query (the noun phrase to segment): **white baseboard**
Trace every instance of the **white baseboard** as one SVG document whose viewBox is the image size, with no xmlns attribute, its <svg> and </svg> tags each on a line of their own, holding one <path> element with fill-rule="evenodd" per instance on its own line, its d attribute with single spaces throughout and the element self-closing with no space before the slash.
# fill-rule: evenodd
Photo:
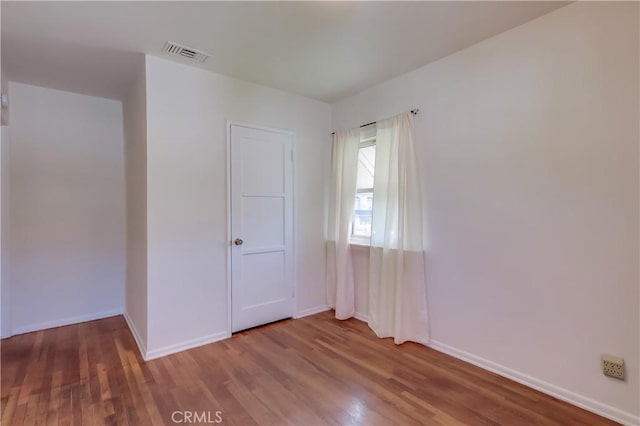
<svg viewBox="0 0 640 426">
<path fill-rule="evenodd" d="M 146 362 L 147 361 L 197 347 L 229 338 L 232 336 L 227 330 L 222 332 L 216 333 L 194 339 L 148 351 L 147 350 L 143 357 Z"/>
<path fill-rule="evenodd" d="M 429 347 L 435 350 L 442 352 L 519 383 L 589 411 L 620 423 L 627 425 L 636 425 L 640 424 L 640 417 L 568 390 L 535 378 L 523 373 L 450 346 L 437 341 L 431 340 Z"/>
<path fill-rule="evenodd" d="M 325 305 L 321 305 L 316 307 L 307 309 L 297 312 L 295 316 L 293 317 L 296 319 L 316 314 L 330 310 L 330 309 L 332 309 Z"/>
<path fill-rule="evenodd" d="M 123 315 L 129 328 L 140 353 L 144 360 L 146 352 L 146 346 L 139 333 L 133 322 L 126 311 Z"/>
<path fill-rule="evenodd" d="M 366 323 L 368 323 L 368 315 L 358 312 L 355 312 L 354 314 L 354 318 Z"/>
<path fill-rule="evenodd" d="M 143 343 L 134 325 L 125 312 L 124 316 L 141 353 L 145 361 L 151 360 L 201 346 L 223 340 L 231 337 L 231 333 L 225 331 L 167 346 L 149 351 Z M 331 309 L 323 305 L 298 312 L 294 318 L 299 318 L 315 314 Z"/>
<path fill-rule="evenodd" d="M 509 368 L 458 349 L 437 341 L 431 340 L 429 347 L 482 368 L 564 401 L 589 411 L 620 423 L 627 425 L 640 425 L 640 417 L 592 399 L 543 381 Z M 353 317 L 364 322 L 368 322 L 368 315 L 356 312 Z"/>
<path fill-rule="evenodd" d="M 12 336 L 37 331 L 85 322 L 106 318 L 123 314 L 122 308 L 113 310 L 66 318 L 34 324 L 12 328 L 11 333 Z"/>
</svg>

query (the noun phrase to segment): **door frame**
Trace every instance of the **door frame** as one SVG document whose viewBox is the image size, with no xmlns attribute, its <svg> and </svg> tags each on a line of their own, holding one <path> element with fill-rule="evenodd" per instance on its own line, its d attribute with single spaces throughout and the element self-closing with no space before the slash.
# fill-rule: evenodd
<svg viewBox="0 0 640 426">
<path fill-rule="evenodd" d="M 227 286 L 227 326 L 228 336 L 232 337 L 232 245 L 232 228 L 231 193 L 231 127 L 236 126 L 282 134 L 292 137 L 292 204 L 292 250 L 291 257 L 293 264 L 292 278 L 293 294 L 293 307 L 292 318 L 296 318 L 297 314 L 297 300 L 298 292 L 296 250 L 296 231 L 297 219 L 295 198 L 296 184 L 296 133 L 290 130 L 268 127 L 236 121 L 227 120 L 226 124 L 227 142 L 226 182 L 227 226 L 226 252 L 227 260 L 226 264 Z"/>
<path fill-rule="evenodd" d="M 1 124 L 0 129 L 0 259 L 0 339 L 11 338 L 13 334 L 12 321 L 12 308 L 10 266 L 11 264 L 10 253 L 11 250 L 10 229 L 10 126 Z"/>
</svg>

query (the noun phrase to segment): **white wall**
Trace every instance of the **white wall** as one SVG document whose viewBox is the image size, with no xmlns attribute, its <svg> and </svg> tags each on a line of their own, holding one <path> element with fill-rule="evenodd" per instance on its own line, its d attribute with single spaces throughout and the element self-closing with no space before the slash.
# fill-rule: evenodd
<svg viewBox="0 0 640 426">
<path fill-rule="evenodd" d="M 9 337 L 11 333 L 10 326 L 10 298 L 9 275 L 9 245 L 8 231 L 9 227 L 8 218 L 8 200 L 9 166 L 8 149 L 9 145 L 8 120 L 8 108 L 0 108 L 0 124 L 1 128 L 0 139 L 0 248 L 0 338 Z M 8 92 L 8 81 L 2 65 L 1 54 L 0 57 L 0 93 L 5 94 Z"/>
<path fill-rule="evenodd" d="M 10 280 L 9 243 L 10 239 L 9 204 L 9 191 L 10 187 L 9 182 L 10 175 L 9 164 L 9 127 L 4 125 L 0 127 L 1 132 L 0 135 L 0 337 L 5 338 L 11 336 L 11 307 Z"/>
<path fill-rule="evenodd" d="M 337 103 L 333 108 L 333 126 L 340 129 L 359 125 L 417 107 L 416 136 L 424 178 L 427 208 L 428 290 L 432 338 L 436 347 L 462 356 L 619 419 L 639 422 L 639 350 L 638 143 L 638 3 L 629 3 L 577 2 L 422 68 Z M 628 381 L 622 382 L 602 376 L 599 357 L 604 351 L 626 358 Z M 367 286 L 359 286 L 357 299 L 363 301 Z"/>
<path fill-rule="evenodd" d="M 324 179 L 329 154 L 330 108 L 327 104 L 154 57 L 147 56 L 147 141 L 148 275 L 148 358 L 227 336 L 229 332 L 227 297 L 227 197 L 226 162 L 227 120 L 296 131 L 295 184 L 295 236 L 297 272 L 297 310 L 303 313 L 326 306 L 324 274 Z"/>
<path fill-rule="evenodd" d="M 11 189 L 10 194 L 12 325 L 14 334 L 97 317 L 121 313 L 123 308 L 125 235 L 125 207 L 124 162 L 122 127 L 122 107 L 120 102 L 9 82 L 11 102 Z"/>
<path fill-rule="evenodd" d="M 1 58 L 0 60 L 0 93 L 4 94 L 8 94 L 8 79 L 5 71 L 2 65 Z M 9 123 L 9 107 L 5 107 L 0 109 L 0 124 L 6 127 Z M 1 35 L 0 38 L 1 40 Z"/>
<path fill-rule="evenodd" d="M 125 147 L 126 190 L 127 244 L 125 299 L 125 316 L 142 353 L 146 353 L 147 331 L 147 184 L 146 150 L 147 144 L 146 123 L 146 93 L 145 56 L 141 54 L 136 69 L 136 73 L 123 103 L 123 120 Z"/>
</svg>

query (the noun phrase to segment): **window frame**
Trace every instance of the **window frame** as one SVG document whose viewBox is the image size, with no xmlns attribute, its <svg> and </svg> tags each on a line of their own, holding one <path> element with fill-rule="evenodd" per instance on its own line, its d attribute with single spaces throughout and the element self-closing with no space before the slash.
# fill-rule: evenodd
<svg viewBox="0 0 640 426">
<path fill-rule="evenodd" d="M 355 204 L 354 203 L 354 210 L 352 214 L 351 228 L 349 236 L 349 240 L 350 244 L 354 245 L 371 246 L 371 235 L 367 236 L 361 235 L 354 235 Z M 359 158 L 361 149 L 373 146 L 376 147 L 376 135 L 371 136 L 360 140 L 358 151 L 358 160 Z M 356 183 L 356 194 L 369 193 L 373 196 L 374 192 L 374 188 L 358 188 Z M 375 175 L 375 163 L 374 165 L 374 177 Z M 375 203 L 375 200 L 372 201 Z M 375 183 L 375 176 L 374 181 Z M 372 210 L 373 213 L 373 207 Z"/>
</svg>

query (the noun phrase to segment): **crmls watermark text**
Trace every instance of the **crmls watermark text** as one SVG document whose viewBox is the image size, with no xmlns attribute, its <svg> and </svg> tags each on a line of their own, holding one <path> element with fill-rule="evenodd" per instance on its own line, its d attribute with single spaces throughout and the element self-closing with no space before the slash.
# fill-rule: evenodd
<svg viewBox="0 0 640 426">
<path fill-rule="evenodd" d="M 197 423 L 201 424 L 204 423 L 215 424 L 219 424 L 223 422 L 222 415 L 222 411 L 192 411 L 186 410 L 184 411 L 176 411 L 172 412 L 171 419 L 174 423 L 178 424 L 185 423 L 183 424 Z"/>
</svg>

